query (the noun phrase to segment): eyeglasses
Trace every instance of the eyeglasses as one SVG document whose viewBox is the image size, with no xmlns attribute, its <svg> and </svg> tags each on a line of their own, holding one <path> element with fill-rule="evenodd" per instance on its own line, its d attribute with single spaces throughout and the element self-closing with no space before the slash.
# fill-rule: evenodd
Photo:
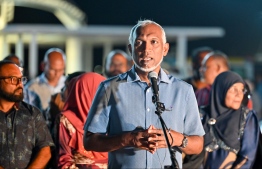
<svg viewBox="0 0 262 169">
<path fill-rule="evenodd" d="M 228 92 L 234 94 L 235 95 L 239 94 L 243 94 L 243 95 L 247 93 L 247 90 L 245 89 L 240 90 L 234 87 L 230 89 L 229 88 Z"/>
<path fill-rule="evenodd" d="M 14 85 L 18 85 L 21 81 L 23 85 L 26 84 L 27 80 L 27 78 L 25 77 L 21 77 L 21 78 L 13 76 L 9 76 L 11 77 L 0 77 L 0 80 L 4 80 L 8 79 L 9 80 L 8 83 L 10 83 Z"/>
<path fill-rule="evenodd" d="M 206 72 L 207 68 L 206 66 L 201 66 L 199 69 L 200 72 Z"/>
</svg>

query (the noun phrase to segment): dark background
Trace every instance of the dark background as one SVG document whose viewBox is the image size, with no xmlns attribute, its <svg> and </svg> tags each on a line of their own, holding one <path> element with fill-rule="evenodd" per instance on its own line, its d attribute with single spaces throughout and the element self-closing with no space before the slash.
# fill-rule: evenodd
<svg viewBox="0 0 262 169">
<path fill-rule="evenodd" d="M 205 27 L 220 27 L 224 28 L 226 35 L 222 38 L 212 38 L 194 41 L 190 41 L 188 44 L 188 54 L 190 55 L 193 48 L 200 46 L 209 46 L 215 49 L 221 50 L 230 56 L 238 56 L 242 57 L 249 56 L 253 56 L 260 52 L 262 48 L 261 42 L 262 34 L 262 0 L 219 0 L 215 1 L 209 0 L 167 0 L 163 1 L 157 0 L 133 0 L 129 1 L 117 0 L 110 1 L 102 0 L 70 0 L 86 13 L 86 21 L 87 25 L 134 25 L 140 19 L 151 19 L 157 22 L 163 26 L 182 26 Z M 16 7 L 14 19 L 11 23 L 28 23 L 51 24 L 61 23 L 52 13 L 50 13 L 35 9 L 20 7 Z"/>
</svg>

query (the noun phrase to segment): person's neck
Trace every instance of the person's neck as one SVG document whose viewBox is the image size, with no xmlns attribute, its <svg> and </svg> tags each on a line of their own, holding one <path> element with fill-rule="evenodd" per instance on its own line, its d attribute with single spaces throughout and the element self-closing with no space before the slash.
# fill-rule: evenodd
<svg viewBox="0 0 262 169">
<path fill-rule="evenodd" d="M 58 83 L 58 81 L 49 81 L 48 79 L 48 84 L 51 86 L 56 87 Z"/>
<path fill-rule="evenodd" d="M 15 102 L 5 101 L 7 100 L 0 99 L 0 110 L 5 113 L 6 113 L 14 106 Z"/>
<path fill-rule="evenodd" d="M 194 86 L 195 86 L 197 90 L 204 88 L 207 86 L 208 86 L 208 84 L 200 80 L 194 80 L 193 78 L 192 82 Z"/>
<path fill-rule="evenodd" d="M 47 81 L 50 86 L 56 87 L 59 81 L 59 79 L 57 80 L 49 80 L 47 76 L 46 75 L 45 73 L 45 77 Z"/>
</svg>

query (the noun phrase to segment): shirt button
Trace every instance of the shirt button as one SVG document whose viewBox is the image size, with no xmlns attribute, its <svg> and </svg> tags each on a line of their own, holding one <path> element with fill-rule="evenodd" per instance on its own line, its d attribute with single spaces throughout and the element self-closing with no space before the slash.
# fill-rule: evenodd
<svg viewBox="0 0 262 169">
<path fill-rule="evenodd" d="M 150 110 L 150 108 L 147 108 L 148 113 Z"/>
</svg>

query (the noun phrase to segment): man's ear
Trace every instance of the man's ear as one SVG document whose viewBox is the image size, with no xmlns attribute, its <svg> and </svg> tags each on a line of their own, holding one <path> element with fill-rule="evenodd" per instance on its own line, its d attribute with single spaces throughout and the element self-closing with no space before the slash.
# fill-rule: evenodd
<svg viewBox="0 0 262 169">
<path fill-rule="evenodd" d="M 131 57 L 132 55 L 132 45 L 130 44 L 128 44 L 128 49 L 130 53 Z"/>
<path fill-rule="evenodd" d="M 169 43 L 165 43 L 164 45 L 163 52 L 163 56 L 166 56 L 169 50 Z"/>
<path fill-rule="evenodd" d="M 46 64 L 43 60 L 40 64 L 40 71 L 42 71 L 43 72 Z"/>
</svg>

